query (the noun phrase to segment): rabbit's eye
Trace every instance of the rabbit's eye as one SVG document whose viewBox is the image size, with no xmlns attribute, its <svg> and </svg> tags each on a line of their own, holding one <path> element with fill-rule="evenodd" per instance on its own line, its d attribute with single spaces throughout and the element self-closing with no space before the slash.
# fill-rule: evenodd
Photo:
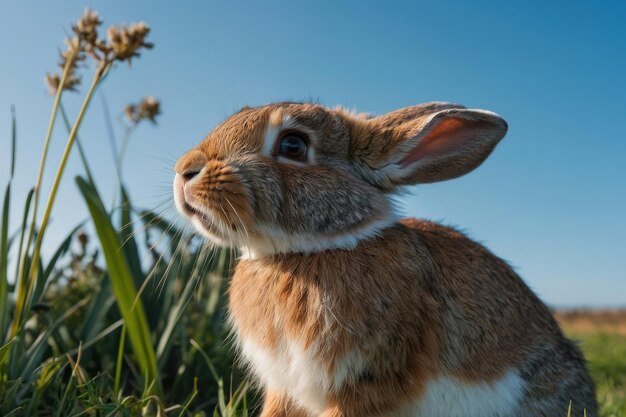
<svg viewBox="0 0 626 417">
<path fill-rule="evenodd" d="M 277 155 L 282 156 L 297 161 L 303 162 L 307 160 L 308 146 L 308 142 L 302 135 L 297 132 L 287 132 L 280 137 L 276 151 Z"/>
</svg>

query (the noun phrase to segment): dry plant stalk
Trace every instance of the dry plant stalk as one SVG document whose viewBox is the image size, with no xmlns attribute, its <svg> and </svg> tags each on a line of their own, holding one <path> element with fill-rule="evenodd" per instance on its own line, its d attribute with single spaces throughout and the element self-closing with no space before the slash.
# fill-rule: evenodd
<svg viewBox="0 0 626 417">
<path fill-rule="evenodd" d="M 140 49 L 151 49 L 154 45 L 146 40 L 150 30 L 149 26 L 144 22 L 135 23 L 128 25 L 111 26 L 106 30 L 107 41 L 98 36 L 98 29 L 102 22 L 97 12 L 87 8 L 82 17 L 72 26 L 73 36 L 65 40 L 67 49 L 60 54 L 59 65 L 62 69 L 69 65 L 69 75 L 63 83 L 63 89 L 76 92 L 76 86 L 80 84 L 81 79 L 75 73 L 78 67 L 78 62 L 85 61 L 87 54 L 97 63 L 96 75 L 104 72 L 105 67 L 116 61 L 126 61 L 130 64 L 132 58 L 140 56 Z M 51 93 L 55 95 L 61 83 L 61 76 L 57 74 L 46 74 L 45 80 Z"/>
<path fill-rule="evenodd" d="M 98 30 L 102 22 L 98 14 L 87 8 L 83 15 L 72 27 L 74 35 L 65 40 L 66 48 L 60 55 L 59 65 L 62 69 L 62 74 L 46 74 L 45 81 L 50 91 L 55 97 L 49 124 L 45 139 L 33 197 L 33 207 L 29 232 L 24 254 L 28 254 L 35 235 L 35 230 L 38 230 L 31 258 L 24 255 L 19 274 L 16 307 L 10 332 L 10 336 L 16 335 L 29 311 L 38 270 L 42 244 L 56 196 L 67 162 L 79 128 L 96 89 L 116 61 L 131 63 L 132 58 L 139 56 L 142 49 L 154 46 L 145 40 L 150 30 L 147 24 L 142 22 L 124 26 L 111 26 L 107 31 L 107 41 L 99 37 Z M 76 91 L 82 79 L 76 74 L 80 62 L 86 61 L 88 55 L 96 62 L 93 79 L 69 134 L 63 154 L 57 170 L 40 225 L 36 227 L 37 213 L 40 190 L 48 149 L 63 90 Z M 27 268 L 27 262 L 30 258 L 30 268 Z"/>
<path fill-rule="evenodd" d="M 128 104 L 124 109 L 124 113 L 130 124 L 125 130 L 124 136 L 121 144 L 120 151 L 116 159 L 116 166 L 119 180 L 121 183 L 121 169 L 126 152 L 130 137 L 138 125 L 144 120 L 149 121 L 153 124 L 156 124 L 156 117 L 161 114 L 160 105 L 160 101 L 152 96 L 143 98 L 138 104 Z"/>
</svg>

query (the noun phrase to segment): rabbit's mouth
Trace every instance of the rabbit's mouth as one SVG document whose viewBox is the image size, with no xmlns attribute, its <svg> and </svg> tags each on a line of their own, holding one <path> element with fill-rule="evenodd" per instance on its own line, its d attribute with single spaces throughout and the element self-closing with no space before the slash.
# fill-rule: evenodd
<svg viewBox="0 0 626 417">
<path fill-rule="evenodd" d="M 186 201 L 183 201 L 182 206 L 182 210 L 184 214 L 192 220 L 194 224 L 199 225 L 205 230 L 211 234 L 221 237 L 223 236 L 221 229 L 210 216 L 205 213 L 205 212 L 195 208 Z"/>
<path fill-rule="evenodd" d="M 189 202 L 185 196 L 184 187 L 180 182 L 175 180 L 174 185 L 174 197 L 176 208 L 184 215 L 189 218 L 199 231 L 207 235 L 211 238 L 217 238 L 219 241 L 225 239 L 225 235 L 220 226 L 207 211 L 202 208 Z"/>
<path fill-rule="evenodd" d="M 206 232 L 212 237 L 217 237 L 224 240 L 224 234 L 222 230 L 209 215 L 195 208 L 185 201 L 182 205 L 182 210 L 185 215 L 190 218 L 196 227 L 201 231 Z"/>
</svg>

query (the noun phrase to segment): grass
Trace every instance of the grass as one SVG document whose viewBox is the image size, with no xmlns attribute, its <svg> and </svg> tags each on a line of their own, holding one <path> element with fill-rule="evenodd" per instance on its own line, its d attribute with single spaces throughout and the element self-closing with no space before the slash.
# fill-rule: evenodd
<svg viewBox="0 0 626 417">
<path fill-rule="evenodd" d="M 626 335 L 602 330 L 587 329 L 583 332 L 579 329 L 566 327 L 566 331 L 571 338 L 578 340 L 588 361 L 592 376 L 596 384 L 596 388 L 600 409 L 600 415 L 604 417 L 621 417 L 626 416 Z"/>
<path fill-rule="evenodd" d="M 150 28 L 144 23 L 109 28 L 106 40 L 99 38 L 97 31 L 102 22 L 97 14 L 87 11 L 74 26 L 61 60 L 62 76 L 46 76 L 54 96 L 48 129 L 43 140 L 41 160 L 33 187 L 24 201 L 18 230 L 10 230 L 13 171 L 19 157 L 15 112 L 8 147 L 11 163 L 0 214 L 0 416 L 136 416 L 201 416 L 210 413 L 216 416 L 246 416 L 248 407 L 248 384 L 233 364 L 233 356 L 224 325 L 224 283 L 232 263 L 232 254 L 207 248 L 203 241 L 160 216 L 156 211 L 142 210 L 134 205 L 121 180 L 121 163 L 127 138 L 142 120 L 154 121 L 159 112 L 158 102 L 151 98 L 142 101 L 124 131 L 121 152 L 113 155 L 119 182 L 113 209 L 107 209 L 95 183 L 78 134 L 94 94 L 121 62 L 135 60 L 140 52 L 153 46 L 145 40 Z M 55 206 L 57 192 L 62 183 L 68 183 L 63 175 L 70 155 L 76 144 L 87 178 L 77 177 L 76 183 L 98 240 L 92 241 L 83 230 L 85 224 L 67 225 L 67 235 L 48 260 L 42 256 L 46 228 Z M 62 92 L 79 86 L 80 78 L 76 73 L 87 66 L 76 64 L 93 57 L 93 78 L 73 123 L 62 105 Z M 55 168 L 51 190 L 42 190 L 40 186 L 45 175 L 49 149 L 56 146 L 52 141 L 56 118 L 60 112 L 67 132 L 63 153 Z M 40 199 L 45 202 L 43 213 L 38 211 Z M 112 150 L 120 149 L 112 136 Z"/>
<path fill-rule="evenodd" d="M 143 119 L 154 121 L 159 112 L 157 101 L 147 99 L 134 108 L 131 126 L 123 128 L 121 145 L 110 137 L 119 185 L 112 200 L 118 202 L 108 210 L 94 181 L 84 148 L 90 145 L 79 140 L 79 130 L 96 88 L 102 88 L 109 73 L 117 72 L 116 62 L 135 60 L 139 51 L 153 46 L 144 40 L 150 29 L 143 24 L 114 29 L 107 41 L 98 38 L 97 29 L 102 23 L 97 15 L 88 11 L 72 29 L 74 35 L 62 57 L 62 76 L 47 75 L 54 93 L 48 131 L 44 135 L 40 165 L 34 173 L 34 185 L 23 202 L 21 213 L 11 213 L 13 171 L 19 157 L 15 112 L 8 144 L 0 144 L 0 150 L 11 155 L 9 175 L 0 207 L 0 416 L 200 416 L 246 417 L 256 409 L 255 396 L 249 392 L 249 384 L 235 365 L 232 349 L 225 326 L 225 287 L 233 260 L 232 253 L 206 247 L 203 240 L 160 215 L 159 211 L 137 208 L 122 181 L 121 162 L 129 136 Z M 626 415 L 626 336 L 572 325 L 568 330 L 580 340 L 590 362 L 604 417 Z M 67 235 L 48 260 L 41 256 L 46 227 L 55 205 L 56 192 L 62 183 L 79 189 L 90 218 L 85 222 L 67 225 Z M 78 87 L 77 62 L 94 58 L 92 83 L 73 122 L 64 110 L 62 91 Z M 63 156 L 56 167 L 52 189 L 45 193 L 40 187 L 51 146 L 64 146 Z M 76 144 L 86 176 L 76 178 L 74 184 L 63 177 L 66 163 Z M 51 140 L 59 112 L 68 135 L 65 144 L 56 145 Z M 84 232 L 86 223 L 96 229 L 93 237 Z M 17 228 L 11 229 L 11 217 L 20 222 Z M 39 200 L 46 202 L 40 219 Z"/>
<path fill-rule="evenodd" d="M 602 415 L 607 416 L 626 416 L 626 337 L 600 333 L 587 339 L 585 349 L 592 364 L 592 371 L 598 385 L 597 390 L 602 409 Z"/>
</svg>

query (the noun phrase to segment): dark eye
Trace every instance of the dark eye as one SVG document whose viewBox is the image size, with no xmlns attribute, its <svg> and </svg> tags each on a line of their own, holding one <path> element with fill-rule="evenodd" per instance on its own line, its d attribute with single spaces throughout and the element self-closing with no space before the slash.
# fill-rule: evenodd
<svg viewBox="0 0 626 417">
<path fill-rule="evenodd" d="M 288 132 L 282 136 L 279 140 L 277 148 L 277 155 L 298 161 L 307 161 L 308 146 L 308 142 L 300 133 Z"/>
</svg>

